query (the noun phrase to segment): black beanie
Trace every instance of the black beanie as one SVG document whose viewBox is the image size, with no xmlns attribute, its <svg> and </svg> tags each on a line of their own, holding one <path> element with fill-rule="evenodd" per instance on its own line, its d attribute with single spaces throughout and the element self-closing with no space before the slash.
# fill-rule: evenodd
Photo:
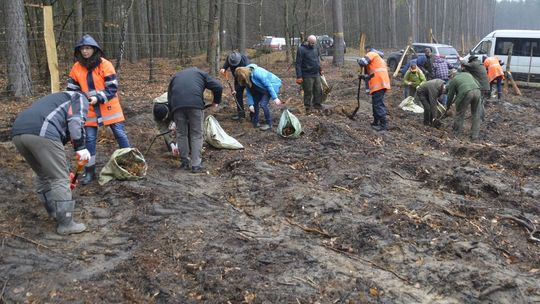
<svg viewBox="0 0 540 304">
<path fill-rule="evenodd" d="M 167 105 L 166 104 L 156 103 L 154 104 L 153 113 L 155 120 L 160 121 L 161 121 L 165 120 L 168 116 L 169 110 Z"/>
</svg>

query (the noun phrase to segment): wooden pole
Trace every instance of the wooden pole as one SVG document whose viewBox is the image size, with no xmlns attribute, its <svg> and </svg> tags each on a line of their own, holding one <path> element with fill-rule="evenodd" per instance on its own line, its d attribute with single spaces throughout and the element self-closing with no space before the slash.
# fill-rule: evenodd
<svg viewBox="0 0 540 304">
<path fill-rule="evenodd" d="M 430 43 L 433 43 L 433 32 L 431 27 L 429 30 Z"/>
<path fill-rule="evenodd" d="M 402 65 L 404 59 L 407 54 L 409 49 L 411 48 L 411 45 L 408 45 L 403 54 L 392 76 L 395 77 L 396 77 Z"/>
<path fill-rule="evenodd" d="M 51 90 L 52 93 L 60 91 L 60 86 L 57 54 L 55 38 L 54 33 L 53 13 L 52 6 L 43 6 L 44 28 L 44 36 L 45 44 L 48 66 L 50 74 Z"/>
<path fill-rule="evenodd" d="M 506 82 L 505 83 L 506 93 L 505 91 L 505 95 L 508 90 L 507 87 L 509 82 L 512 84 L 512 87 L 516 95 L 521 96 L 522 94 L 520 90 L 514 80 L 512 74 L 510 70 L 511 56 L 512 58 L 513 48 L 513 44 L 512 44 L 509 50 L 508 55 L 508 61 L 506 70 L 508 78 L 508 81 Z"/>
<path fill-rule="evenodd" d="M 465 45 L 464 38 L 464 34 L 462 34 L 461 37 L 461 55 L 464 55 L 465 53 Z"/>
</svg>

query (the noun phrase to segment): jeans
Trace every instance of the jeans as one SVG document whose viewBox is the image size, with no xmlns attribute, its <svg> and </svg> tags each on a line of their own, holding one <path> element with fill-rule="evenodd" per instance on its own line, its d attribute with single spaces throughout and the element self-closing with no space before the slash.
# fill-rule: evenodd
<svg viewBox="0 0 540 304">
<path fill-rule="evenodd" d="M 260 95 L 259 94 L 260 98 L 254 98 L 254 108 L 255 110 L 252 123 L 253 123 L 255 127 L 259 122 L 259 108 L 262 108 L 263 110 L 264 115 L 265 119 L 265 123 L 269 125 L 270 126 L 272 126 L 271 116 L 269 106 L 270 96 L 267 94 L 263 94 L 265 95 Z"/>
<path fill-rule="evenodd" d="M 376 125 L 379 125 L 383 127 L 386 127 L 386 116 L 387 112 L 386 108 L 384 104 L 384 97 L 386 90 L 387 89 L 383 89 L 372 93 L 372 109 L 374 121 L 373 123 Z"/>
<path fill-rule="evenodd" d="M 235 78 L 234 87 L 234 88 L 236 92 L 235 96 L 237 111 L 240 117 L 241 116 L 245 116 L 245 112 L 243 100 L 244 91 L 245 87 L 239 84 Z"/>
<path fill-rule="evenodd" d="M 87 126 L 85 127 L 86 139 L 86 147 L 90 153 L 92 157 L 87 166 L 95 165 L 95 160 L 97 140 L 98 132 L 98 127 Z M 129 141 L 125 130 L 125 126 L 123 122 L 120 122 L 109 125 L 115 137 L 120 148 L 126 148 L 130 147 Z"/>
</svg>

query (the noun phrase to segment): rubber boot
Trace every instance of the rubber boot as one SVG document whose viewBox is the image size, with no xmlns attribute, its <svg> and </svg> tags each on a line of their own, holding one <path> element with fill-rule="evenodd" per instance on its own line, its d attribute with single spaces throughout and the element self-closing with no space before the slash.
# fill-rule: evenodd
<svg viewBox="0 0 540 304">
<path fill-rule="evenodd" d="M 55 201 L 48 200 L 47 196 L 46 195 L 47 192 L 43 193 L 38 193 L 38 197 L 39 199 L 43 204 L 48 214 L 51 218 L 56 219 L 56 208 L 54 202 Z"/>
<path fill-rule="evenodd" d="M 497 94 L 497 98 L 499 101 L 502 97 L 502 93 L 498 92 Z"/>
<path fill-rule="evenodd" d="M 84 178 L 81 183 L 84 185 L 90 184 L 95 178 L 95 165 L 90 165 L 92 166 L 85 166 L 85 174 Z"/>
<path fill-rule="evenodd" d="M 57 229 L 57 233 L 61 235 L 67 235 L 71 234 L 80 233 L 86 230 L 86 226 L 81 223 L 77 223 L 73 221 L 73 213 L 75 204 L 75 200 L 67 200 L 65 201 L 56 201 L 56 211 Z"/>
</svg>

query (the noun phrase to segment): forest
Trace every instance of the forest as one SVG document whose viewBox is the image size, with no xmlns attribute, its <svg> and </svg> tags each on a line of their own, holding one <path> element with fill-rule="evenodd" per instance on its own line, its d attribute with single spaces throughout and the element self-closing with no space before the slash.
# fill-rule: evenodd
<svg viewBox="0 0 540 304">
<path fill-rule="evenodd" d="M 496 29 L 540 29 L 540 0 L 512 1 L 477 0 L 0 0 L 0 219 L 0 303 L 316 303 L 325 304 L 348 303 L 540 303 L 540 125 L 540 90 L 519 84 L 519 93 L 508 85 L 500 99 L 487 97 L 478 140 L 453 133 L 454 109 L 448 110 L 437 128 L 422 124 L 422 115 L 401 109 L 404 86 L 400 77 L 391 77 L 391 89 L 385 93 L 384 102 L 388 111 L 388 131 L 372 130 L 372 101 L 358 77 L 359 37 L 386 55 L 405 48 L 410 41 L 448 43 L 463 55 L 487 34 Z M 92 34 L 115 66 L 129 144 L 143 154 L 147 167 L 145 178 L 136 181 L 113 180 L 105 184 L 76 185 L 71 194 L 76 205 L 73 217 L 88 228 L 82 233 L 65 237 L 56 233 L 56 225 L 36 196 L 33 171 L 12 142 L 11 131 L 15 117 L 39 98 L 51 92 L 55 67 L 48 58 L 57 58 L 60 90 L 65 90 L 75 45 L 84 33 Z M 206 118 L 214 117 L 224 131 L 243 145 L 244 149 L 219 149 L 205 141 L 202 155 L 204 171 L 197 175 L 182 169 L 180 159 L 169 153 L 152 116 L 153 100 L 166 92 L 172 74 L 192 65 L 213 74 L 224 88 L 220 107 L 203 110 Z M 272 130 L 260 131 L 248 119 L 232 120 L 237 111 L 228 76 L 216 73 L 232 50 L 244 51 L 251 62 L 272 72 L 281 79 L 280 99 L 283 106 L 271 105 Z M 345 42 L 346 48 L 337 47 L 331 56 L 322 56 L 321 67 L 331 89 L 320 111 L 306 112 L 294 69 L 294 44 L 276 51 L 254 48 L 266 36 L 299 38 L 303 35 L 326 35 Z M 99 175 L 119 146 L 109 128 L 99 128 L 95 171 Z M 297 118 L 303 131 L 298 138 L 285 138 L 276 129 L 285 109 Z M 64 150 L 72 171 L 78 166 L 70 143 Z M 471 129 L 470 115 L 466 113 L 465 134 Z M 206 104 L 211 102 L 211 94 L 204 94 Z"/>
<path fill-rule="evenodd" d="M 320 0 L 240 0 L 236 1 L 214 0 L 210 1 L 124 0 L 54 1 L 22 0 L 3 1 L 0 14 L 5 17 L 0 21 L 0 57 L 5 68 L 0 77 L 6 82 L 9 74 L 15 79 L 3 85 L 0 94 L 4 98 L 11 95 L 27 95 L 47 84 L 48 74 L 43 35 L 43 19 L 41 5 L 53 5 L 54 31 L 60 70 L 65 72 L 72 61 L 72 50 L 75 43 L 83 33 L 90 33 L 100 42 L 108 57 L 117 60 L 117 68 L 123 59 L 132 63 L 151 58 L 173 58 L 185 63 L 192 56 L 205 53 L 209 64 L 218 62 L 222 52 L 238 49 L 244 51 L 259 42 L 265 36 L 300 37 L 301 33 L 332 36 L 336 33 L 343 32 L 343 40 L 351 47 L 357 46 L 361 32 L 366 34 L 368 44 L 384 49 L 403 49 L 411 38 L 413 42 L 424 42 L 433 41 L 452 45 L 459 50 L 470 48 L 481 38 L 494 29 L 509 28 L 540 28 L 536 14 L 540 9 L 540 0 L 519 1 L 468 0 L 384 0 L 344 0 L 340 1 Z M 149 61 L 147 71 L 151 81 L 154 73 L 160 73 Z M 286 59 L 292 58 L 294 52 L 292 48 Z M 342 30 L 336 30 L 336 24 L 342 24 Z M 218 70 L 215 65 L 211 70 Z"/>
</svg>

